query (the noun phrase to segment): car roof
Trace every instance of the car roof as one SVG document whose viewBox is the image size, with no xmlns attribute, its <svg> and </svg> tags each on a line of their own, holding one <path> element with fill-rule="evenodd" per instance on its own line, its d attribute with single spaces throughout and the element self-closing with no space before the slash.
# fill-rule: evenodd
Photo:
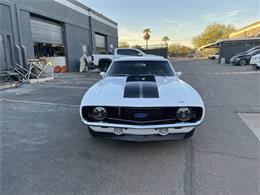
<svg viewBox="0 0 260 195">
<path fill-rule="evenodd" d="M 121 57 L 114 60 L 115 61 L 151 61 L 155 60 L 160 61 L 166 61 L 168 60 L 163 57 L 159 56 L 141 56 L 143 57 L 137 56 L 129 56 L 127 57 Z"/>
</svg>

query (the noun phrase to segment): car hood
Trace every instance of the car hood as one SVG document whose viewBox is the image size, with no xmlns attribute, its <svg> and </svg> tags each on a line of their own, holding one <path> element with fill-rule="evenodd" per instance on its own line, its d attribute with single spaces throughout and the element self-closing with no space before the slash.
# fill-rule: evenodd
<svg viewBox="0 0 260 195">
<path fill-rule="evenodd" d="M 98 82 L 89 89 L 84 96 L 81 103 L 81 106 L 88 105 L 113 106 L 127 106 L 138 107 L 161 106 L 203 106 L 202 100 L 199 94 L 189 85 L 176 77 L 156 77 L 155 78 L 159 96 L 156 98 L 143 98 L 139 97 L 137 98 L 132 98 L 124 97 L 125 90 L 127 81 L 127 77 L 106 77 Z"/>
<path fill-rule="evenodd" d="M 244 54 L 243 55 L 239 55 L 235 57 L 235 59 L 246 58 L 251 58 L 252 56 L 253 55 Z"/>
<path fill-rule="evenodd" d="M 240 52 L 242 53 L 238 53 L 231 58 L 232 59 L 239 57 L 241 57 L 247 55 L 247 53 L 245 52 Z"/>
<path fill-rule="evenodd" d="M 244 56 L 246 54 L 238 54 L 240 55 L 236 55 L 231 58 L 233 59 Z"/>
</svg>

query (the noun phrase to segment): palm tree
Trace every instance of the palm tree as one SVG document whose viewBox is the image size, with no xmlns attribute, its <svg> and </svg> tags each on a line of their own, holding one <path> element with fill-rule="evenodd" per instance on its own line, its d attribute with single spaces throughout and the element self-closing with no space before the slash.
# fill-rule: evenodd
<svg viewBox="0 0 260 195">
<path fill-rule="evenodd" d="M 143 37 L 146 42 L 146 49 L 148 49 L 148 40 L 150 39 L 151 35 L 150 34 L 151 32 L 149 28 L 147 28 L 143 30 L 144 36 Z"/>
<path fill-rule="evenodd" d="M 167 41 L 169 41 L 170 40 L 168 36 L 164 36 L 162 39 L 162 41 L 166 42 L 165 43 L 166 48 L 168 45 Z"/>
</svg>

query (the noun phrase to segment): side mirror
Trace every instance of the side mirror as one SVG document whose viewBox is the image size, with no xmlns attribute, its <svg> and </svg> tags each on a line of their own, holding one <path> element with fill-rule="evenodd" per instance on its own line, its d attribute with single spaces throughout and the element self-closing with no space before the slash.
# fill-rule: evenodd
<svg viewBox="0 0 260 195">
<path fill-rule="evenodd" d="M 104 72 L 100 72 L 100 76 L 103 78 L 104 78 L 106 73 Z"/>
<path fill-rule="evenodd" d="M 182 72 L 178 71 L 179 72 L 176 72 L 178 79 L 182 74 Z"/>
<path fill-rule="evenodd" d="M 143 56 L 143 54 L 142 53 L 138 53 L 138 56 Z"/>
</svg>

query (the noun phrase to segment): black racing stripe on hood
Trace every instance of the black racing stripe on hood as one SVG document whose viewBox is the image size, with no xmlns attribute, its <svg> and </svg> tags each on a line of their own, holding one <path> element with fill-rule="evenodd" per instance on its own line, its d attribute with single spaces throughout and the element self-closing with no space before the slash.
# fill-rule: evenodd
<svg viewBox="0 0 260 195">
<path fill-rule="evenodd" d="M 159 98 L 159 94 L 158 89 L 156 82 L 141 82 L 142 88 L 141 86 L 142 90 L 142 97 L 145 98 Z"/>
<path fill-rule="evenodd" d="M 127 82 L 125 86 L 124 93 L 124 97 L 127 98 L 140 98 L 141 95 L 140 82 Z"/>
<path fill-rule="evenodd" d="M 157 87 L 156 81 L 154 76 L 150 76 L 130 76 L 127 78 L 125 87 L 124 92 L 124 98 L 159 98 L 158 85 Z"/>
</svg>

